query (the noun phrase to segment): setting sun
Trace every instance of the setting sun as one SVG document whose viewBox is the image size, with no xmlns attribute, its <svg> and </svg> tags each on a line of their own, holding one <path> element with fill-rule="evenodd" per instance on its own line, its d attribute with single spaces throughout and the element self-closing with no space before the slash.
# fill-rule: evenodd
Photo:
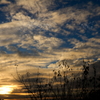
<svg viewBox="0 0 100 100">
<path fill-rule="evenodd" d="M 13 90 L 15 86 L 4 86 L 0 87 L 0 94 L 10 94 Z"/>
</svg>

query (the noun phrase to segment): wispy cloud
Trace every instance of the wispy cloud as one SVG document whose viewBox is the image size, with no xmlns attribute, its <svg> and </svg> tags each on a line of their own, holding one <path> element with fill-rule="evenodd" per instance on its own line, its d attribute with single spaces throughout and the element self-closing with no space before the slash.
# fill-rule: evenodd
<svg viewBox="0 0 100 100">
<path fill-rule="evenodd" d="M 0 70 L 1 75 L 0 79 L 3 81 L 0 84 L 6 84 L 10 84 L 15 82 L 12 77 L 11 74 L 15 75 L 16 69 L 16 67 L 18 67 L 18 71 L 22 74 L 24 74 L 28 71 L 32 73 L 36 73 L 39 66 L 41 66 L 40 71 L 46 74 L 50 73 L 51 74 L 53 69 L 54 69 L 59 66 L 56 63 L 62 60 L 65 59 L 70 63 L 68 64 L 74 66 L 75 70 L 79 69 L 80 71 L 80 65 L 82 61 L 82 59 L 90 59 L 94 61 L 96 60 L 94 59 L 100 60 L 100 51 L 99 53 L 100 38 L 99 36 L 97 37 L 99 34 L 100 23 L 99 19 L 100 11 L 100 7 L 97 5 L 94 6 L 92 2 L 83 5 L 81 9 L 76 5 L 63 7 L 59 9 L 51 10 L 50 11 L 50 7 L 56 7 L 54 0 L 48 0 L 50 1 L 44 0 L 15 0 L 15 3 L 11 3 L 10 0 L 1 0 L 1 4 L 10 4 L 1 8 L 0 9 L 1 11 L 5 13 L 7 19 L 8 17 L 9 21 L 10 22 L 5 22 L 1 24 L 0 25 Z M 96 18 L 98 20 L 93 20 Z M 44 76 L 47 77 L 49 76 Z M 6 82 L 7 79 L 7 83 Z"/>
<path fill-rule="evenodd" d="M 10 1 L 6 0 L 1 0 L 0 3 L 1 4 L 10 4 Z"/>
</svg>

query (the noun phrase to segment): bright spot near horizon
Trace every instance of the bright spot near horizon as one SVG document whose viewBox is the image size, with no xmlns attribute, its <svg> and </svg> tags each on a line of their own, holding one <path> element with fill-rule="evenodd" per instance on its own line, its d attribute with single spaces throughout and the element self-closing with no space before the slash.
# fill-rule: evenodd
<svg viewBox="0 0 100 100">
<path fill-rule="evenodd" d="M 0 87 L 0 94 L 9 94 L 13 91 L 14 87 L 17 87 L 15 86 L 4 86 Z"/>
</svg>

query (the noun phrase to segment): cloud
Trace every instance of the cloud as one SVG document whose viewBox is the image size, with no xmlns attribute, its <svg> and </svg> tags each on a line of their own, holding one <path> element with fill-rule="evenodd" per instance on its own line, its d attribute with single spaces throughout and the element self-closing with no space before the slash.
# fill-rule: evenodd
<svg viewBox="0 0 100 100">
<path fill-rule="evenodd" d="M 92 13 L 87 10 L 83 9 L 78 9 L 75 7 L 68 7 L 61 9 L 55 12 L 52 12 L 52 18 L 50 18 L 56 22 L 56 23 L 60 24 L 65 22 L 66 21 L 75 20 L 73 21 L 77 24 L 79 24 L 83 22 L 87 22 L 87 17 L 92 14 Z"/>
<path fill-rule="evenodd" d="M 52 61 L 50 56 L 49 54 L 46 58 L 44 55 L 38 57 L 34 56 L 36 57 L 32 56 L 33 57 L 27 57 L 23 56 L 25 57 L 20 56 L 17 54 L 0 54 L 0 66 L 1 64 L 0 69 L 1 67 L 0 74 L 1 72 L 0 76 L 1 76 L 0 78 L 2 81 L 0 84 L 4 84 L 2 85 L 9 84 L 16 84 L 14 83 L 19 84 L 15 82 L 13 76 L 10 74 L 13 74 L 15 78 L 16 76 L 17 78 L 16 67 L 17 67 L 18 72 L 22 75 L 26 73 L 27 72 L 33 73 L 37 73 L 38 71 L 38 67 L 41 66 L 40 71 L 41 72 L 45 73 L 46 74 L 50 72 L 51 73 L 52 68 L 51 70 L 46 68 L 42 68 L 42 67 L 46 67 L 46 65 Z"/>
<path fill-rule="evenodd" d="M 67 28 L 71 30 L 74 30 L 75 28 L 76 27 L 72 25 L 68 25 L 67 23 L 66 28 Z"/>
<path fill-rule="evenodd" d="M 26 0 L 20 1 L 22 0 L 16 0 L 16 4 L 20 6 L 20 5 L 29 10 L 31 10 L 31 12 L 35 12 L 38 11 L 39 13 L 47 11 L 47 8 L 51 6 L 54 2 L 54 0 L 48 0 L 50 1 L 44 0 L 40 1 L 42 0 Z M 36 8 L 37 8 L 37 9 L 36 10 Z"/>
<path fill-rule="evenodd" d="M 0 38 L 1 36 L 1 41 L 0 45 L 3 46 L 5 46 L 9 49 L 7 50 L 16 51 L 17 49 L 17 48 L 13 46 L 14 47 L 8 46 L 11 44 L 17 44 L 18 47 L 26 48 L 30 48 L 30 46 L 37 47 L 35 48 L 45 50 L 47 49 L 49 51 L 55 48 L 57 49 L 60 46 L 64 43 L 64 41 L 58 38 L 51 36 L 53 37 L 48 37 L 40 35 L 34 35 L 34 31 L 32 34 L 32 37 L 30 34 L 26 34 L 24 33 L 28 30 L 36 29 L 38 27 L 42 29 L 47 30 L 51 29 L 52 32 L 57 32 L 63 31 L 63 32 L 59 34 L 68 34 L 66 35 L 73 34 L 67 30 L 62 29 L 55 25 L 62 25 L 66 22 L 68 22 L 72 20 L 72 23 L 68 24 L 66 24 L 66 28 L 73 30 L 78 28 L 81 33 L 83 34 L 86 31 L 81 27 L 77 26 L 84 22 L 87 23 L 88 19 L 88 15 L 89 16 L 94 14 L 88 9 L 92 9 L 92 6 L 86 10 L 87 9 L 79 9 L 76 6 L 63 8 L 59 10 L 52 11 L 48 11 L 47 7 L 49 6 L 51 6 L 45 3 L 46 2 L 45 0 L 40 2 L 38 0 L 36 1 L 29 1 L 29 2 L 30 4 L 27 3 L 28 1 L 22 2 L 21 0 L 17 0 L 19 1 L 16 1 L 16 5 L 10 5 L 13 9 L 17 4 L 18 8 L 17 6 L 14 10 L 15 12 L 12 11 L 10 12 L 12 16 L 12 22 L 6 23 L 0 25 L 1 31 Z M 28 9 L 32 14 L 36 13 L 34 11 L 38 12 L 36 10 L 36 9 L 36 5 L 40 7 L 39 9 L 38 7 L 39 16 L 38 14 L 37 19 L 33 19 L 22 11 L 18 11 L 17 13 L 17 9 L 20 8 L 21 7 L 18 7 L 22 5 L 23 5 L 23 8 Z M 73 44 L 75 45 L 72 50 L 76 48 L 81 48 L 86 43 L 83 43 L 77 40 L 78 41 L 74 40 L 69 41 L 71 42 L 69 43 Z M 87 40 L 87 37 L 80 35 L 80 37 Z M 70 54 L 77 54 L 77 52 L 71 53 L 70 51 Z M 34 4 L 33 8 L 29 5 L 32 4 Z M 44 8 L 40 9 L 42 6 L 45 7 L 45 11 Z M 23 53 L 16 52 L 20 55 Z M 34 7 L 35 9 L 33 12 L 32 11 Z M 97 9 L 96 12 L 100 9 L 96 8 Z M 59 53 L 61 52 L 57 52 L 55 53 Z M 40 20 L 43 19 L 43 21 Z M 72 43 L 71 41 L 72 41 L 74 42 Z M 6 34 L 1 34 L 4 33 Z M 19 31 L 20 29 L 20 33 Z M 58 33 L 54 33 L 56 34 Z"/>
<path fill-rule="evenodd" d="M 7 0 L 1 0 L 0 3 L 1 4 L 9 4 L 11 3 Z"/>
<path fill-rule="evenodd" d="M 0 42 L 0 46 L 7 46 L 11 44 L 18 43 L 20 42 L 20 36 L 19 38 L 17 33 L 16 35 L 16 29 L 12 28 L 14 29 L 10 28 L 5 28 L 7 29 L 3 28 L 5 29 L 0 29 L 0 39 L 1 37 Z"/>
<path fill-rule="evenodd" d="M 23 30 L 18 30 L 18 28 L 14 27 L 16 28 L 2 28 L 0 32 L 0 36 L 1 38 L 0 42 L 0 46 L 4 46 L 6 48 L 5 51 L 7 53 L 9 51 L 13 52 L 17 52 L 21 57 L 21 55 L 25 56 L 25 55 L 29 56 L 30 54 L 32 55 L 37 54 L 37 55 L 39 54 L 37 48 L 38 49 L 39 49 L 46 51 L 44 50 L 48 50 L 48 52 L 53 49 L 57 48 L 63 44 L 64 42 L 63 40 L 55 37 L 48 37 L 41 35 L 37 35 L 32 32 L 27 34 L 26 33 L 27 28 L 26 30 L 21 29 Z M 22 51 L 18 50 L 18 49 L 22 48 L 23 48 L 25 51 L 26 49 L 26 53 Z M 28 53 L 27 51 L 29 51 L 32 53 Z M 5 50 L 3 48 L 2 50 L 0 50 L 0 51 Z M 36 47 L 37 49 L 35 49 Z"/>
<path fill-rule="evenodd" d="M 83 8 L 79 9 L 77 5 L 66 7 L 64 7 L 60 9 L 56 9 L 52 11 L 48 7 L 56 6 L 54 2 L 53 1 L 55 0 L 48 0 L 50 1 L 44 0 L 17 0 L 14 4 L 12 3 L 9 5 L 0 10 L 4 11 L 6 14 L 6 16 L 10 15 L 10 21 L 2 24 L 0 24 L 0 69 L 1 77 L 0 79 L 2 80 L 1 84 L 6 84 L 10 84 L 15 82 L 10 74 L 16 74 L 16 67 L 18 67 L 18 69 L 19 73 L 24 74 L 28 71 L 31 73 L 36 73 L 38 69 L 38 66 L 41 66 L 40 71 L 46 74 L 50 73 L 52 76 L 52 69 L 54 69 L 58 67 L 57 63 L 65 59 L 69 62 L 68 63 L 69 65 L 74 66 L 75 72 L 77 72 L 81 70 L 80 64 L 81 66 L 82 59 L 91 59 L 95 62 L 95 59 L 100 59 L 100 38 L 98 37 L 90 38 L 86 35 L 90 35 L 95 36 L 99 35 L 99 32 L 96 32 L 99 27 L 100 22 L 98 20 L 96 24 L 93 22 L 89 23 L 89 18 L 93 18 L 99 16 L 99 10 L 100 8 L 96 5 L 93 10 L 93 7 L 92 2 L 90 5 L 86 4 L 85 3 L 85 8 Z M 2 3 L 7 3 L 7 1 L 2 0 Z M 91 33 L 87 32 L 88 29 Z M 71 44 L 71 47 L 67 46 Z M 47 76 L 45 75 L 45 77 L 49 77 Z M 82 40 L 78 39 L 81 38 Z M 7 83 L 6 82 L 5 80 L 7 80 Z M 95 12 L 96 14 L 93 13 Z"/>
<path fill-rule="evenodd" d="M 27 21 L 31 19 L 29 18 L 31 17 L 23 15 L 20 11 L 19 13 L 15 13 L 17 14 L 13 16 L 13 20 L 16 20 L 21 21 L 19 20 L 23 21 Z"/>
<path fill-rule="evenodd" d="M 13 21 L 17 20 L 18 22 L 19 23 L 24 26 L 23 24 L 26 23 L 24 24 L 28 24 L 28 20 L 30 22 L 33 27 L 34 23 L 33 23 L 35 18 L 33 16 L 32 21 L 28 14 L 30 13 L 30 14 L 34 16 L 34 13 L 37 17 L 36 18 L 37 22 L 36 20 L 37 25 L 39 25 L 40 26 L 40 24 L 42 25 L 41 26 L 43 28 L 42 26 L 45 26 L 44 28 L 45 28 L 46 29 L 46 25 L 48 27 L 52 27 L 52 24 L 54 28 L 56 24 L 57 26 L 57 24 L 61 25 L 59 24 L 63 25 L 64 23 L 64 22 L 72 20 L 76 20 L 75 21 L 76 24 L 80 24 L 81 22 L 85 22 L 87 21 L 87 17 L 90 15 L 92 14 L 87 10 L 83 9 L 80 9 L 82 10 L 75 8 L 77 7 L 69 7 L 63 8 L 59 10 L 53 11 L 48 11 L 47 7 L 51 5 L 51 3 L 46 3 L 46 0 L 41 1 L 37 0 L 36 1 L 28 0 L 30 1 L 25 0 L 25 2 L 22 2 L 21 0 L 17 0 L 19 1 L 16 1 L 16 5 L 9 5 L 8 8 L 9 8 L 7 12 L 9 12 L 12 18 L 10 19 Z M 52 0 L 48 1 L 53 3 L 53 1 Z M 36 12 L 38 12 L 38 15 L 36 15 Z M 23 7 L 21 7 L 19 6 L 23 5 Z M 20 22 L 18 21 L 22 21 L 22 23 Z M 31 8 L 31 9 L 29 9 L 27 8 Z M 42 23 L 43 23 L 45 24 L 41 24 Z M 32 4 L 32 6 L 30 5 Z M 34 7 L 32 8 L 30 7 Z M 19 10 L 20 9 L 22 10 Z M 82 17 L 79 17 L 80 16 Z M 24 21 L 26 22 L 23 22 Z"/>
<path fill-rule="evenodd" d="M 32 38 L 36 41 L 37 41 L 36 47 L 38 47 L 40 49 L 47 48 L 45 49 L 50 49 L 59 47 L 63 42 L 63 40 L 53 37 L 49 37 L 38 35 L 36 35 Z"/>
<path fill-rule="evenodd" d="M 97 13 L 96 14 L 96 16 L 99 16 L 100 14 L 100 7 L 98 5 L 94 10 L 93 8 L 93 12 Z M 95 15 L 94 14 L 94 16 L 95 16 Z"/>
<path fill-rule="evenodd" d="M 39 0 L 25 0 L 25 2 L 20 1 L 22 0 L 17 0 L 16 3 L 17 4 L 12 4 L 6 7 L 7 11 L 10 15 L 11 17 L 11 21 L 13 22 L 7 23 L 0 25 L 1 28 L 16 27 L 18 27 L 21 31 L 21 28 L 19 27 L 26 28 L 29 30 L 40 28 L 41 30 L 43 29 L 44 31 L 49 30 L 53 31 L 51 32 L 56 32 L 65 31 L 64 29 L 62 30 L 58 27 L 59 25 L 61 26 L 65 24 L 66 22 L 66 26 L 65 28 L 69 29 L 75 31 L 73 30 L 78 30 L 79 32 L 84 33 L 86 29 L 87 28 L 91 30 L 93 29 L 87 24 L 89 24 L 88 21 L 89 15 L 92 18 L 94 16 L 96 16 L 96 14 L 94 15 L 94 11 L 95 9 L 97 14 L 99 9 L 97 5 L 93 10 L 93 6 L 91 3 L 90 7 L 87 3 L 86 8 L 87 9 L 79 9 L 76 4 L 76 6 L 73 6 L 67 7 L 52 11 L 49 11 L 47 8 L 53 4 L 55 5 L 53 0 L 50 0 L 48 4 L 46 0 L 41 1 Z M 67 32 L 69 35 L 70 31 L 69 33 Z M 4 11 L 3 8 L 2 10 Z M 64 35 L 63 32 L 62 34 Z"/>
</svg>

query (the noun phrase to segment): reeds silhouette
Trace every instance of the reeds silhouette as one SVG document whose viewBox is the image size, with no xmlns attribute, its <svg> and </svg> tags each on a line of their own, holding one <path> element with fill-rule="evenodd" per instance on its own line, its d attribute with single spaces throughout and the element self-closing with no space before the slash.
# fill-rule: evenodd
<svg viewBox="0 0 100 100">
<path fill-rule="evenodd" d="M 97 73 L 95 64 L 92 64 L 92 68 L 93 70 L 92 77 L 89 73 L 90 67 L 89 61 L 84 61 L 83 59 L 83 65 L 82 63 L 83 68 L 81 73 L 77 73 L 78 75 L 70 72 L 74 69 L 69 68 L 71 67 L 66 63 L 66 60 L 62 60 L 62 64 L 59 64 L 59 67 L 61 67 L 63 66 L 63 71 L 62 68 L 61 68 L 58 70 L 53 70 L 53 77 L 49 79 L 49 82 L 44 83 L 45 79 L 40 77 L 40 73 L 41 74 L 38 70 L 37 77 L 35 78 L 31 78 L 31 75 L 28 71 L 25 75 L 21 75 L 19 74 L 17 68 L 16 71 L 18 78 L 16 80 L 23 84 L 24 89 L 26 89 L 26 92 L 29 93 L 29 96 L 31 100 L 87 100 L 96 99 L 100 99 L 100 77 Z M 69 72 L 70 74 L 70 75 L 68 74 Z"/>
</svg>

